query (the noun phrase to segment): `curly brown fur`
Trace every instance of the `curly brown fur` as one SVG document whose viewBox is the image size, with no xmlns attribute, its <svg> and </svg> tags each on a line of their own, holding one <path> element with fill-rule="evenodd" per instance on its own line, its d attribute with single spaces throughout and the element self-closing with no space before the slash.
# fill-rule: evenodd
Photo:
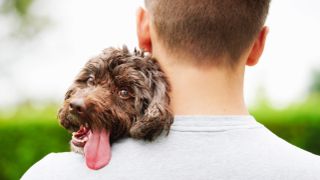
<svg viewBox="0 0 320 180">
<path fill-rule="evenodd" d="M 85 125 L 91 128 L 100 129 L 104 128 L 111 133 L 110 138 L 111 143 L 123 137 L 128 136 L 138 139 L 153 140 L 163 132 L 168 133 L 173 120 L 173 116 L 169 108 L 170 101 L 169 96 L 170 87 L 166 77 L 156 60 L 148 56 L 145 56 L 144 53 L 136 50 L 131 54 L 125 46 L 122 49 L 110 48 L 105 49 L 102 54 L 89 60 L 78 75 L 66 94 L 64 103 L 58 114 L 61 125 L 67 129 L 73 132 L 77 131 L 81 125 Z"/>
</svg>

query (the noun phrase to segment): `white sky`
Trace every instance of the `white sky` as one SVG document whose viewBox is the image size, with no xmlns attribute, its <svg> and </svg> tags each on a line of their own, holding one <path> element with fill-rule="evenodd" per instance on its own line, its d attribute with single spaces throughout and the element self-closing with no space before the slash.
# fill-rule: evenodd
<svg viewBox="0 0 320 180">
<path fill-rule="evenodd" d="M 12 42 L 0 43 L 0 66 L 6 66 L 3 60 L 10 59 L 10 65 L 5 68 L 5 72 L 0 72 L 0 106 L 5 106 L 20 101 L 25 98 L 30 98 L 38 100 L 51 99 L 61 101 L 67 88 L 80 69 L 89 58 L 99 53 L 103 49 L 109 46 L 120 46 L 125 43 L 132 49 L 137 43 L 135 32 L 135 10 L 143 0 L 119 0 L 115 1 L 87 0 L 57 0 L 53 1 L 45 0 L 38 0 L 34 7 L 39 14 L 47 16 L 51 19 L 51 25 L 32 41 L 22 43 Z M 259 87 L 263 86 L 268 96 L 276 105 L 282 105 L 303 97 L 306 93 L 310 78 L 310 72 L 313 68 L 320 67 L 319 43 L 320 39 L 320 1 L 314 0 L 273 0 L 271 6 L 270 13 L 267 21 L 270 31 L 264 55 L 258 65 L 247 69 L 245 84 L 245 93 L 247 102 L 251 104 L 256 96 Z M 7 32 L 10 26 L 10 21 L 0 18 L 0 38 Z M 1 75 L 6 73 L 12 77 Z"/>
</svg>

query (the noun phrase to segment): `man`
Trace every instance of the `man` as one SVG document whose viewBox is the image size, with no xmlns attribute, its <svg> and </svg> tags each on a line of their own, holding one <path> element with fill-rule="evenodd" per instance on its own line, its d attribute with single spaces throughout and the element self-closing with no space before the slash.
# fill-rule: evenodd
<svg viewBox="0 0 320 180">
<path fill-rule="evenodd" d="M 263 51 L 268 30 L 264 25 L 269 6 L 269 0 L 145 0 L 147 10 L 139 8 L 137 15 L 137 29 L 140 48 L 151 53 L 160 63 L 167 75 L 172 86 L 171 97 L 172 101 L 171 108 L 176 116 L 168 136 L 162 136 L 152 143 L 127 139 L 114 144 L 112 148 L 113 155 L 110 164 L 101 170 L 95 171 L 89 170 L 84 164 L 84 160 L 80 155 L 72 153 L 64 153 L 50 154 L 36 164 L 26 172 L 22 179 L 154 179 L 245 179 L 304 179 L 320 179 L 320 157 L 307 152 L 291 145 L 273 134 L 249 115 L 243 99 L 243 82 L 245 66 L 253 66 L 257 63 Z"/>
</svg>

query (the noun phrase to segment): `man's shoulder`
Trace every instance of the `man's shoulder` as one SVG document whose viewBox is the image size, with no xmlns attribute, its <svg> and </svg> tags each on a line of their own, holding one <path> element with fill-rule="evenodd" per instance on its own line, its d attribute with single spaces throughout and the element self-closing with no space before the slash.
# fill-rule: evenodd
<svg viewBox="0 0 320 180">
<path fill-rule="evenodd" d="M 23 175 L 21 179 L 24 180 L 35 179 L 33 180 L 48 179 L 56 179 L 55 175 L 59 173 L 56 172 L 59 172 L 68 171 L 68 165 L 77 165 L 82 158 L 81 155 L 71 152 L 64 152 L 62 153 L 51 153 L 47 155 L 28 169 L 28 171 Z"/>
<path fill-rule="evenodd" d="M 114 144 L 112 148 L 112 157 L 110 163 L 105 167 L 97 171 L 89 169 L 86 165 L 84 157 L 80 154 L 72 152 L 51 153 L 47 155 L 28 169 L 28 171 L 22 176 L 22 180 L 62 179 L 95 179 L 98 177 L 107 177 L 111 179 L 117 179 L 126 174 L 131 170 L 133 166 L 136 166 L 135 163 L 139 163 L 139 159 L 141 159 L 141 153 L 134 153 L 139 151 L 142 149 L 139 147 L 146 145 L 146 143 L 131 139 L 124 139 L 119 142 Z"/>
<path fill-rule="evenodd" d="M 37 163 L 28 170 L 23 179 L 100 179 L 209 179 L 217 178 L 220 179 L 261 179 L 261 175 L 266 177 L 263 179 L 293 179 L 300 178 L 315 179 L 320 176 L 320 157 L 298 148 L 288 143 L 261 126 L 260 128 L 239 130 L 203 132 L 183 131 L 171 131 L 168 136 L 160 137 L 153 142 L 149 142 L 127 138 L 113 144 L 112 147 L 112 157 L 110 163 L 105 167 L 97 171 L 90 170 L 86 167 L 84 159 L 82 155 L 70 152 L 64 153 L 51 153 Z"/>
</svg>

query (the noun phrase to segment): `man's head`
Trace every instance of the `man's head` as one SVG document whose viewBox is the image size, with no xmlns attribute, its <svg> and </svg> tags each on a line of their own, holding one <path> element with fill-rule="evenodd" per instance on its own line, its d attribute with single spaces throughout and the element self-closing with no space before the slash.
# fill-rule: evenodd
<svg viewBox="0 0 320 180">
<path fill-rule="evenodd" d="M 145 0 L 147 12 L 141 9 L 138 12 L 138 34 L 140 47 L 148 51 L 152 51 L 152 47 L 155 42 L 153 36 L 156 36 L 157 40 L 166 51 L 166 52 L 179 58 L 191 60 L 193 64 L 204 65 L 213 64 L 233 67 L 237 65 L 240 58 L 245 51 L 250 51 L 247 56 L 253 56 L 251 60 L 247 64 L 251 65 L 255 64 L 262 52 L 267 31 L 267 29 L 263 27 L 268 11 L 270 0 L 199 0 Z M 251 52 L 252 48 L 254 52 Z"/>
</svg>

